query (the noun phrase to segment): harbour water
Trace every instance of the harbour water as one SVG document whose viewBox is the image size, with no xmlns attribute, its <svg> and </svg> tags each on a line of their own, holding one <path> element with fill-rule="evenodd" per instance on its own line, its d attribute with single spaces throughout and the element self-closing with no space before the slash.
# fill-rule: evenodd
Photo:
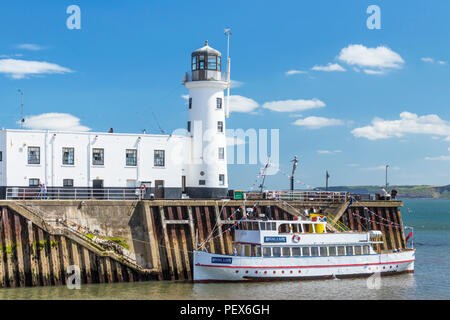
<svg viewBox="0 0 450 320">
<path fill-rule="evenodd" d="M 409 200 L 404 200 L 404 206 L 401 210 L 404 224 L 414 228 L 414 245 L 417 250 L 416 257 L 415 273 L 381 278 L 310 281 L 248 283 L 217 283 L 195 284 L 186 282 L 156 281 L 152 282 L 84 285 L 78 290 L 70 290 L 64 286 L 58 287 L 45 287 L 4 289 L 0 289 L 0 299 L 111 299 L 115 300 L 138 299 L 219 299 L 223 300 L 238 299 L 250 300 L 255 299 L 309 299 L 313 300 L 326 299 L 360 299 L 367 300 L 390 299 L 450 299 L 450 257 L 450 200 Z"/>
</svg>

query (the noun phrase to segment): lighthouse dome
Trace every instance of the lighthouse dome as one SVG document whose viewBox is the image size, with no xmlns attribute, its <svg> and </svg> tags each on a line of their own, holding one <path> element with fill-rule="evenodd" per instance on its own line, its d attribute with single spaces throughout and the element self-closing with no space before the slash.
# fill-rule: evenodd
<svg viewBox="0 0 450 320">
<path fill-rule="evenodd" d="M 192 58 L 192 66 L 191 71 L 204 70 L 208 70 L 221 71 L 221 53 L 217 50 L 213 48 L 208 45 L 208 41 L 206 41 L 204 46 L 194 51 L 191 56 Z"/>
</svg>

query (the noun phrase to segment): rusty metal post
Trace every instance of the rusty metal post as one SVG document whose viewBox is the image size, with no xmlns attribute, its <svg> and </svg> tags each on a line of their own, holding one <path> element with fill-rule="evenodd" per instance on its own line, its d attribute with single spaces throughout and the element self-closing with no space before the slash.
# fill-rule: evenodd
<svg viewBox="0 0 450 320">
<path fill-rule="evenodd" d="M 161 219 L 161 223 L 163 228 L 163 232 L 165 245 L 165 250 L 167 257 L 169 265 L 169 271 L 171 280 L 175 280 L 175 275 L 174 264 L 173 264 L 171 248 L 169 238 L 168 239 L 167 225 L 165 219 L 164 211 L 164 207 L 163 206 L 159 206 L 160 215 Z"/>
</svg>

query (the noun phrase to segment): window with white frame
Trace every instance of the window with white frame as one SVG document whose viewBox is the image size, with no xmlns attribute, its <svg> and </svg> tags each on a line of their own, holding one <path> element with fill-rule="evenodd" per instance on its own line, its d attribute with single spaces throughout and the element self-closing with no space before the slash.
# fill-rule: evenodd
<svg viewBox="0 0 450 320">
<path fill-rule="evenodd" d="M 92 164 L 95 165 L 104 165 L 104 149 L 98 148 L 94 148 L 92 152 Z"/>
<path fill-rule="evenodd" d="M 216 98 L 216 108 L 218 109 L 222 109 L 222 98 Z"/>
<path fill-rule="evenodd" d="M 223 174 L 219 174 L 219 185 L 225 185 L 225 175 Z"/>
<path fill-rule="evenodd" d="M 127 149 L 126 152 L 126 166 L 137 166 L 137 150 L 135 149 Z"/>
<path fill-rule="evenodd" d="M 28 164 L 40 164 L 40 147 L 28 147 Z"/>
<path fill-rule="evenodd" d="M 63 187 L 73 187 L 74 185 L 74 180 L 72 179 L 63 179 Z"/>
<path fill-rule="evenodd" d="M 62 164 L 65 165 L 74 165 L 74 148 L 67 147 L 63 147 L 62 150 Z"/>
<path fill-rule="evenodd" d="M 157 167 L 164 167 L 165 165 L 165 150 L 154 150 L 154 166 Z"/>
<path fill-rule="evenodd" d="M 220 160 L 224 160 L 225 156 L 225 149 L 223 147 L 219 147 L 218 150 L 218 159 Z"/>
<path fill-rule="evenodd" d="M 223 133 L 224 128 L 223 123 L 223 121 L 218 121 L 217 124 L 217 129 L 219 133 Z"/>
</svg>

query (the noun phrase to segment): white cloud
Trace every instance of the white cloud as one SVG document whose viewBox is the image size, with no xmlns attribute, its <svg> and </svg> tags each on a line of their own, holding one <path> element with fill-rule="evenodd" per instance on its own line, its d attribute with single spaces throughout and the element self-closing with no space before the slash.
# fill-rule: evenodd
<svg viewBox="0 0 450 320">
<path fill-rule="evenodd" d="M 385 74 L 385 71 L 380 70 L 364 69 L 363 71 L 367 74 L 377 75 L 384 74 Z"/>
<path fill-rule="evenodd" d="M 435 61 L 435 59 L 428 57 L 424 57 L 420 59 L 422 60 L 421 61 L 428 63 L 431 63 L 432 64 L 436 62 L 437 63 L 441 65 L 444 65 L 448 63 L 445 61 L 439 60 Z"/>
<path fill-rule="evenodd" d="M 189 95 L 188 94 L 185 94 L 181 95 L 181 99 L 182 98 L 186 100 L 189 100 Z"/>
<path fill-rule="evenodd" d="M 373 120 L 371 125 L 354 129 L 351 132 L 354 136 L 366 138 L 370 140 L 385 139 L 396 137 L 401 137 L 408 133 L 437 135 L 446 137 L 446 141 L 450 141 L 450 122 L 444 120 L 434 114 L 419 116 L 416 114 L 404 111 L 400 115 L 400 120 L 385 120 L 380 118 L 376 118 Z"/>
<path fill-rule="evenodd" d="M 263 104 L 262 108 L 268 109 L 273 111 L 282 112 L 294 112 L 318 108 L 325 107 L 325 103 L 315 98 L 311 100 L 301 100 L 303 99 L 295 100 L 286 100 L 267 102 Z"/>
<path fill-rule="evenodd" d="M 309 129 L 317 129 L 329 126 L 335 126 L 344 125 L 345 123 L 343 120 L 327 118 L 321 117 L 312 116 L 303 119 L 299 119 L 294 122 L 293 124 L 299 126 L 303 126 Z"/>
<path fill-rule="evenodd" d="M 425 160 L 438 161 L 450 161 L 450 156 L 446 156 L 442 155 L 444 156 L 432 157 L 426 157 Z"/>
<path fill-rule="evenodd" d="M 25 122 L 23 123 L 23 127 L 28 129 L 43 130 L 68 131 L 90 131 L 90 128 L 80 125 L 80 119 L 70 114 L 64 113 L 45 113 L 38 115 L 25 117 Z"/>
<path fill-rule="evenodd" d="M 26 50 L 35 51 L 39 51 L 45 49 L 45 47 L 35 44 L 20 44 L 16 46 L 16 48 Z"/>
<path fill-rule="evenodd" d="M 430 63 L 434 63 L 434 59 L 432 58 L 426 57 L 424 57 L 420 59 L 424 62 Z"/>
<path fill-rule="evenodd" d="M 368 48 L 363 45 L 358 44 L 356 45 L 350 45 L 347 47 L 342 49 L 338 57 L 338 59 L 350 65 L 352 65 L 369 70 L 368 74 L 375 74 L 373 70 L 379 71 L 402 68 L 404 61 L 399 54 L 384 46 L 379 46 L 375 48 Z"/>
<path fill-rule="evenodd" d="M 386 169 L 386 165 L 379 165 L 381 166 L 371 167 L 361 168 L 361 170 L 374 171 L 385 171 Z M 392 166 L 394 167 L 389 166 L 388 170 L 399 170 L 400 168 L 396 166 Z"/>
<path fill-rule="evenodd" d="M 285 73 L 285 74 L 289 76 L 289 75 L 302 74 L 306 74 L 307 72 L 300 70 L 290 70 Z"/>
<path fill-rule="evenodd" d="M 240 87 L 244 85 L 244 82 L 239 81 L 235 80 L 230 80 L 230 88 L 236 88 Z"/>
<path fill-rule="evenodd" d="M 317 150 L 317 153 L 320 154 L 333 154 L 340 153 L 343 151 L 339 150 L 335 150 L 333 151 L 327 150 Z"/>
<path fill-rule="evenodd" d="M 230 107 L 229 111 L 232 112 L 238 112 L 247 113 L 252 112 L 259 107 L 258 103 L 252 99 L 238 95 L 230 95 Z"/>
<path fill-rule="evenodd" d="M 73 72 L 73 71 L 67 68 L 52 63 L 36 61 L 31 61 L 11 59 L 0 59 L 0 72 L 8 75 L 15 79 L 20 79 L 24 78 L 29 75 L 48 74 L 52 74 L 56 73 L 60 74 L 64 73 Z"/>
<path fill-rule="evenodd" d="M 343 72 L 347 70 L 335 62 L 335 64 L 330 63 L 329 62 L 327 66 L 320 66 L 316 65 L 310 69 L 317 71 L 322 71 L 329 72 L 338 71 Z"/>
</svg>

